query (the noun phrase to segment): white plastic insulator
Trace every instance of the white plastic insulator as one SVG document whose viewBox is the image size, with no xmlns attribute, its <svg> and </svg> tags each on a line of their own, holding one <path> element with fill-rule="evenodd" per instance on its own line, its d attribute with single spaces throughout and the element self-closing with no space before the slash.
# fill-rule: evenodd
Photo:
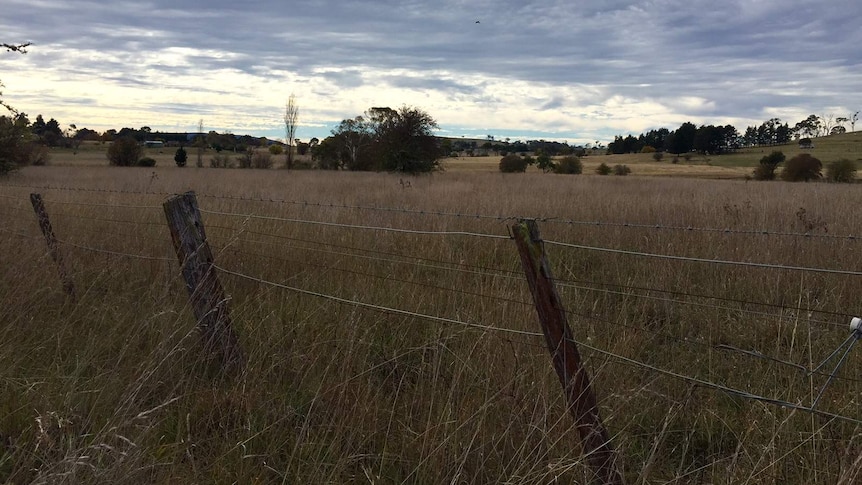
<svg viewBox="0 0 862 485">
<path fill-rule="evenodd" d="M 853 317 L 850 324 L 851 330 L 856 331 L 862 331 L 862 318 L 857 317 Z"/>
</svg>

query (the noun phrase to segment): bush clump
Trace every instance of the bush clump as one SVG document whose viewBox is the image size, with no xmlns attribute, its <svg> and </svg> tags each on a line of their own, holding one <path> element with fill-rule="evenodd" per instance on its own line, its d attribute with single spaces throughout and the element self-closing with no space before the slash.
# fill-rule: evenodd
<svg viewBox="0 0 862 485">
<path fill-rule="evenodd" d="M 806 153 L 802 153 L 788 160 L 781 174 L 781 178 L 786 181 L 794 182 L 815 180 L 821 178 L 821 174 L 822 164 L 820 160 Z"/>
<path fill-rule="evenodd" d="M 609 175 L 612 171 L 611 167 L 606 164 L 607 163 L 602 162 L 596 169 L 596 173 L 599 175 Z"/>
<path fill-rule="evenodd" d="M 234 165 L 228 155 L 224 154 L 216 153 L 210 160 L 210 167 L 215 168 L 233 168 Z"/>
<path fill-rule="evenodd" d="M 851 183 L 855 180 L 856 176 L 857 167 L 854 161 L 847 159 L 841 159 L 827 164 L 826 179 L 831 182 L 846 183 Z"/>
<path fill-rule="evenodd" d="M 123 137 L 117 139 L 112 142 L 107 151 L 107 157 L 111 165 L 118 166 L 134 166 L 142 158 L 143 150 L 139 143 L 132 137 Z"/>
<path fill-rule="evenodd" d="M 185 149 L 181 145 L 177 150 L 174 157 L 175 164 L 179 167 L 185 167 L 187 163 L 188 155 Z"/>
<path fill-rule="evenodd" d="M 621 176 L 625 176 L 631 173 L 631 169 L 626 165 L 619 164 L 614 166 L 613 171 L 614 171 L 614 175 Z"/>
<path fill-rule="evenodd" d="M 525 172 L 529 162 L 527 159 L 514 154 L 510 154 L 501 158 L 499 165 L 499 171 L 506 173 L 521 173 Z"/>
<path fill-rule="evenodd" d="M 282 146 L 277 144 L 274 144 L 269 146 L 268 150 L 271 155 L 275 155 L 276 156 L 280 155 L 284 153 L 284 150 Z"/>
<path fill-rule="evenodd" d="M 758 167 L 756 167 L 753 173 L 753 177 L 755 180 L 766 181 L 775 179 L 775 171 L 778 165 L 784 162 L 786 157 L 781 151 L 776 150 L 761 158 Z"/>
<path fill-rule="evenodd" d="M 138 160 L 137 165 L 137 166 L 144 167 L 154 167 L 156 164 L 156 160 L 150 157 L 143 157 Z"/>
<path fill-rule="evenodd" d="M 560 159 L 554 168 L 554 172 L 560 174 L 581 174 L 583 170 L 583 166 L 580 158 L 571 154 Z"/>
<path fill-rule="evenodd" d="M 255 151 L 252 157 L 252 167 L 259 169 L 268 169 L 272 168 L 273 164 L 272 156 L 269 151 Z"/>
</svg>

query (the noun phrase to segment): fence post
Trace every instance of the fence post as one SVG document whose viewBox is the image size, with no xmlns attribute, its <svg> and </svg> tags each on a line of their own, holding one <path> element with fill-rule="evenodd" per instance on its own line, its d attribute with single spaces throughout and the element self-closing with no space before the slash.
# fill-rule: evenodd
<svg viewBox="0 0 862 485">
<path fill-rule="evenodd" d="M 512 226 L 512 231 L 541 324 L 548 349 L 568 402 L 568 408 L 574 419 L 588 464 L 593 470 L 596 483 L 609 484 L 623 484 L 623 479 L 616 463 L 616 455 L 610 444 L 608 434 L 601 421 L 595 396 L 592 391 L 587 373 L 581 364 L 581 359 L 566 317 L 566 313 L 554 283 L 549 263 L 546 257 L 535 220 L 523 220 Z"/>
<path fill-rule="evenodd" d="M 222 370 L 232 373 L 245 367 L 244 357 L 237 336 L 232 327 L 226 296 L 213 267 L 214 258 L 208 244 L 203 223 L 194 192 L 186 192 L 185 194 L 175 195 L 164 202 L 163 206 L 188 292 L 192 308 L 197 321 L 197 326 L 202 336 L 206 353 L 218 360 Z"/>
<path fill-rule="evenodd" d="M 41 195 L 37 193 L 30 193 L 30 199 L 31 203 L 37 216 L 39 225 L 47 244 L 52 258 L 58 267 L 59 274 L 63 287 L 65 293 L 71 298 L 73 302 L 76 301 L 76 295 L 73 283 L 65 267 L 64 261 L 48 215 L 45 209 Z"/>
</svg>

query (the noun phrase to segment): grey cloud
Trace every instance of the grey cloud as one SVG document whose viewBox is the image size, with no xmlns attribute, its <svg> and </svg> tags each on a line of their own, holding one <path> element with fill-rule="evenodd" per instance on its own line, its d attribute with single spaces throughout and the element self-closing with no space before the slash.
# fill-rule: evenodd
<svg viewBox="0 0 862 485">
<path fill-rule="evenodd" d="M 43 53 L 32 49 L 31 63 L 76 76 L 94 76 L 126 86 L 145 86 L 150 82 L 140 75 L 146 68 L 169 75 L 191 75 L 202 70 L 232 69 L 260 77 L 277 79 L 279 71 L 324 80 L 341 88 L 356 88 L 369 82 L 369 72 L 403 70 L 412 75 L 389 75 L 383 80 L 393 88 L 440 91 L 456 99 L 484 99 L 496 103 L 507 103 L 484 91 L 485 86 L 459 82 L 457 76 L 490 77 L 563 88 L 575 84 L 601 86 L 606 98 L 614 95 L 643 100 L 663 100 L 681 116 L 759 118 L 768 107 L 793 106 L 816 111 L 818 106 L 857 106 L 862 103 L 858 73 L 862 64 L 862 8 L 856 0 L 838 0 L 818 4 L 800 1 L 630 0 L 457 2 L 300 0 L 286 4 L 264 0 L 242 2 L 214 0 L 205 4 L 180 0 L 137 3 L 69 0 L 62 2 L 9 0 L 0 27 L 10 35 L 55 48 Z M 151 65 L 141 65 L 145 53 L 156 53 L 171 46 L 227 55 L 192 54 L 181 67 L 153 60 Z M 98 52 L 106 56 L 84 64 L 67 61 L 68 52 Z M 558 110 L 566 107 L 566 99 L 535 99 L 538 110 Z M 706 102 L 695 109 L 669 100 L 683 96 L 703 98 Z M 600 124 L 613 114 L 596 112 L 593 116 Z M 446 79 L 434 79 L 433 72 L 451 73 Z"/>
</svg>

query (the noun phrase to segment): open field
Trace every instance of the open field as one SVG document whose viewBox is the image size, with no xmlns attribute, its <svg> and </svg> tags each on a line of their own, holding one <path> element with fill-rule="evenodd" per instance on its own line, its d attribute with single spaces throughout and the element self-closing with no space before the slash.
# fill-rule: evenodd
<svg viewBox="0 0 862 485">
<path fill-rule="evenodd" d="M 764 147 L 744 148 L 735 153 L 715 156 L 711 155 L 689 154 L 688 158 L 679 155 L 677 163 L 672 163 L 674 156 L 666 153 L 662 161 L 656 163 L 651 153 L 608 155 L 592 155 L 582 158 L 585 174 L 594 174 L 596 169 L 602 162 L 612 167 L 618 164 L 629 165 L 633 175 L 658 176 L 743 179 L 751 174 L 761 158 L 774 150 L 781 150 L 788 159 L 801 153 L 809 153 L 821 160 L 824 164 L 844 158 L 862 163 L 862 131 L 814 139 L 815 149 L 800 149 L 797 143 Z M 463 157 L 443 160 L 444 169 L 462 171 L 497 171 L 500 157 L 496 156 L 486 157 Z M 534 166 L 529 170 L 538 171 Z"/>
<path fill-rule="evenodd" d="M 839 354 L 816 373 L 807 374 L 849 337 L 849 317 L 862 315 L 862 214 L 857 209 L 858 186 L 826 183 L 796 184 L 637 176 L 615 177 L 484 173 L 458 169 L 421 177 L 346 172 L 179 169 L 171 163 L 151 168 L 31 166 L 0 182 L 3 225 L 0 238 L 0 483 L 587 483 L 589 476 L 557 377 L 553 371 L 508 228 L 516 217 L 552 218 L 539 223 L 558 284 L 627 483 L 661 484 L 732 483 L 857 483 L 862 469 L 861 348 L 853 349 L 830 382 Z M 203 354 L 161 206 L 168 194 L 195 189 L 248 364 L 243 375 L 221 378 Z M 78 294 L 77 303 L 66 299 L 27 198 L 30 192 L 42 193 Z M 826 387 L 814 413 L 804 411 Z M 762 266 L 723 264 L 714 261 L 751 262 Z"/>
<path fill-rule="evenodd" d="M 789 158 L 803 152 L 810 153 L 819 158 L 825 164 L 843 158 L 862 163 L 862 131 L 814 139 L 815 148 L 803 150 L 795 143 L 770 147 L 759 147 L 743 149 L 736 153 L 717 156 L 690 154 L 688 160 L 678 156 L 678 163 L 672 163 L 673 155 L 667 154 L 661 162 L 654 161 L 651 154 L 592 155 L 583 158 L 584 174 L 594 174 L 596 169 L 602 162 L 612 167 L 618 164 L 629 165 L 634 175 L 647 176 L 710 178 L 715 179 L 743 179 L 750 175 L 762 157 L 774 150 L 781 150 Z M 68 149 L 52 149 L 50 165 L 83 167 L 107 165 L 105 153 L 107 145 L 87 142 L 75 153 Z M 445 171 L 498 172 L 499 156 L 444 158 L 441 163 Z M 173 167 L 174 147 L 147 149 L 145 155 L 156 159 L 158 167 Z M 194 167 L 196 160 L 196 148 L 188 147 L 188 165 Z M 273 156 L 274 168 L 282 168 L 284 161 L 284 156 Z M 202 156 L 205 167 L 209 167 L 209 160 L 215 152 L 208 150 Z M 310 157 L 298 155 L 298 160 L 310 162 Z M 540 172 L 534 167 L 529 167 L 528 172 Z"/>
</svg>

